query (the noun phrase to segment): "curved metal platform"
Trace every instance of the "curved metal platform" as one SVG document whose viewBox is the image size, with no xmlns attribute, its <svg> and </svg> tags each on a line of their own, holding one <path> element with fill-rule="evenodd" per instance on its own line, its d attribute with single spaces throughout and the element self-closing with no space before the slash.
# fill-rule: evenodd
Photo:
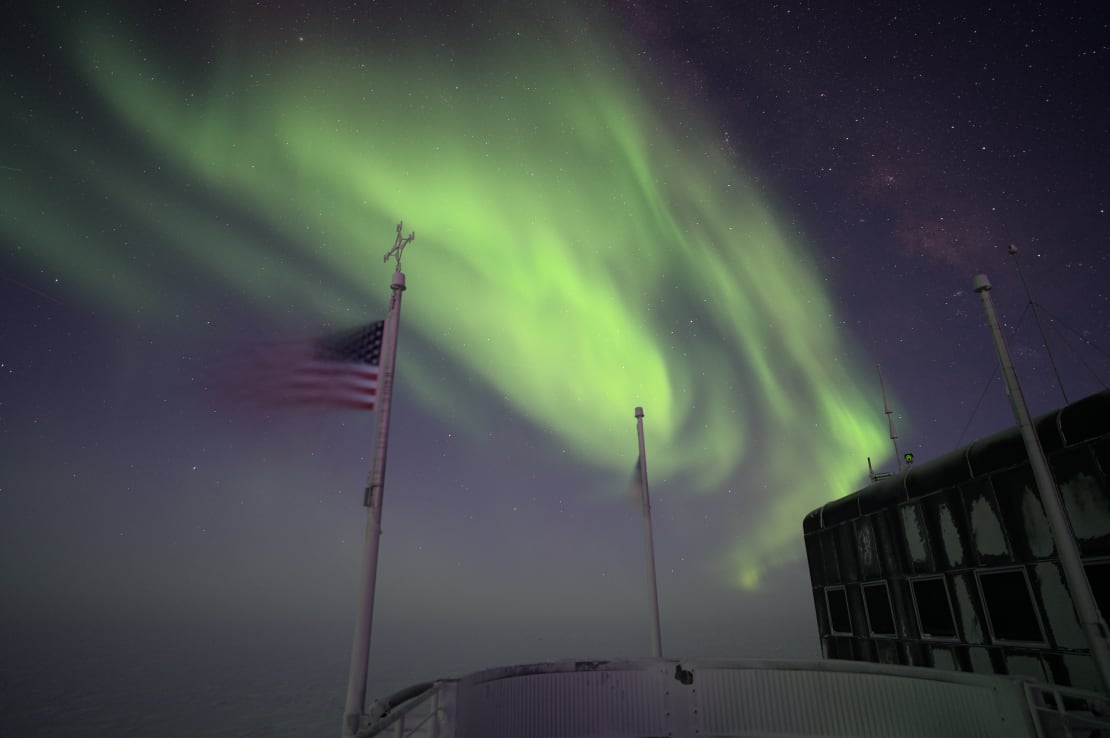
<svg viewBox="0 0 1110 738">
<path fill-rule="evenodd" d="M 933 737 L 1018 738 L 1025 736 L 1110 735 L 1110 701 L 1095 693 L 1050 687 L 1027 680 L 912 667 L 843 661 L 685 661 L 646 659 L 640 660 L 564 661 L 489 669 L 456 679 L 439 681 L 405 703 L 397 705 L 358 735 L 438 736 L 444 738 L 566 738 L 644 736 L 703 736 L 766 738 L 777 736 Z"/>
</svg>

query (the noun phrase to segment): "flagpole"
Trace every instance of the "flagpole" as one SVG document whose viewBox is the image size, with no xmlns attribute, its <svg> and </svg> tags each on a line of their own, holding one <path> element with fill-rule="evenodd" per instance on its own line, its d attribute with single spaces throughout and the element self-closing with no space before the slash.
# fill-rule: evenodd
<svg viewBox="0 0 1110 738">
<path fill-rule="evenodd" d="M 641 497 L 645 527 L 645 538 L 651 617 L 652 653 L 655 658 L 662 658 L 660 621 L 656 577 L 652 527 L 643 423 L 644 409 L 638 406 L 635 410 L 639 447 L 639 462 Z"/>
<path fill-rule="evenodd" d="M 396 268 L 391 281 L 391 299 L 384 332 L 380 366 L 381 372 L 378 408 L 378 426 L 373 463 L 364 498 L 364 505 L 369 506 L 359 589 L 358 610 L 354 632 L 342 733 L 343 738 L 355 736 L 364 723 L 366 687 L 374 604 L 389 426 L 402 294 L 406 287 L 404 274 L 401 270 L 400 260 L 404 247 L 414 239 L 414 234 L 402 238 L 400 222 L 394 247 L 385 257 L 396 256 Z"/>
<path fill-rule="evenodd" d="M 1016 372 L 989 293 L 992 287 L 985 273 L 973 277 L 973 290 L 980 294 L 1001 366 L 1007 394 L 1025 446 L 1034 478 L 1056 547 L 1059 561 L 1067 586 L 1071 593 L 1076 613 L 1084 630 L 1103 692 L 1110 692 L 1110 644 L 1106 622 L 1100 612 L 1083 564 L 1080 551 L 1057 485 L 1051 471 L 1017 377 Z"/>
</svg>

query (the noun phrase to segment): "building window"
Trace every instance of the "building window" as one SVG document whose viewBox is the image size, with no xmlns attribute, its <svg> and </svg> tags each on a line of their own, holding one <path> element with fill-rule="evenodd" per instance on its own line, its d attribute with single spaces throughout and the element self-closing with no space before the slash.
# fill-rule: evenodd
<svg viewBox="0 0 1110 738">
<path fill-rule="evenodd" d="M 1101 560 L 1099 561 L 1085 562 L 1084 567 L 1091 589 L 1103 619 L 1110 622 L 1110 560 Z"/>
<path fill-rule="evenodd" d="M 834 587 L 825 590 L 829 616 L 830 629 L 833 634 L 852 635 L 851 622 L 845 587 Z"/>
<path fill-rule="evenodd" d="M 919 505 L 910 503 L 900 506 L 904 538 L 911 563 L 915 571 L 922 572 L 931 572 L 935 570 L 925 523 Z"/>
<path fill-rule="evenodd" d="M 939 576 L 912 580 L 912 593 L 922 638 L 955 638 L 957 634 L 955 623 L 947 588 L 944 578 Z"/>
<path fill-rule="evenodd" d="M 876 538 L 871 519 L 866 517 L 858 519 L 854 522 L 857 550 L 863 579 L 879 578 L 882 574 L 879 553 L 876 543 Z"/>
<path fill-rule="evenodd" d="M 976 572 L 985 607 L 992 638 L 997 641 L 1008 641 L 1041 643 L 1045 640 L 1025 570 L 1021 568 L 1012 569 L 981 571 Z"/>
<path fill-rule="evenodd" d="M 864 584 L 863 591 L 871 635 L 878 636 L 895 636 L 895 624 L 887 585 L 885 581 Z"/>
<path fill-rule="evenodd" d="M 834 530 L 827 529 L 822 532 L 820 537 L 825 581 L 831 583 L 839 583 L 842 581 L 840 571 Z"/>
</svg>

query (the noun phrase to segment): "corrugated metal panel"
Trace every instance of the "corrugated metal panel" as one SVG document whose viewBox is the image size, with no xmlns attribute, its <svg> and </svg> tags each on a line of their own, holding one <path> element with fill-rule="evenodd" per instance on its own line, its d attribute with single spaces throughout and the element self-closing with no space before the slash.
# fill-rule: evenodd
<svg viewBox="0 0 1110 738">
<path fill-rule="evenodd" d="M 862 673 L 796 670 L 695 668 L 696 699 L 699 719 L 698 733 L 719 736 L 792 735 L 927 738 L 935 736 L 1004 737 L 1030 735 L 1019 685 L 998 680 L 994 685 L 930 680 L 917 674 L 899 677 L 886 673 Z"/>
<path fill-rule="evenodd" d="M 602 662 L 565 662 L 495 670 L 465 677 L 458 684 L 456 738 L 584 738 L 588 736 L 705 736 L 732 737 L 809 736 L 902 737 L 965 736 L 969 738 L 1017 738 L 1035 735 L 1021 683 L 1003 678 L 944 672 L 929 669 L 848 662 L 684 662 L 646 660 Z"/>
<path fill-rule="evenodd" d="M 659 670 L 587 669 L 576 671 L 553 671 L 563 667 L 552 665 L 553 673 L 527 673 L 503 676 L 487 681 L 460 682 L 458 693 L 458 717 L 456 737 L 481 736 L 485 738 L 570 738 L 576 736 L 666 736 L 663 675 Z"/>
</svg>

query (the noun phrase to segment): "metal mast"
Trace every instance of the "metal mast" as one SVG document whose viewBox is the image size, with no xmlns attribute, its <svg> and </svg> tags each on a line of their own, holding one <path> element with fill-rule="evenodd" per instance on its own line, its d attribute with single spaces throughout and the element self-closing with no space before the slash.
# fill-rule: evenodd
<svg viewBox="0 0 1110 738">
<path fill-rule="evenodd" d="M 1032 421 L 989 293 L 991 285 L 986 275 L 980 274 L 973 278 L 973 289 L 980 294 L 989 325 L 992 331 L 1002 370 L 1008 396 L 1028 454 L 1036 485 L 1042 500 L 1068 587 L 1073 596 L 1075 608 L 1087 637 L 1104 692 L 1110 693 L 1110 644 L 1107 639 L 1107 627 L 1099 611 L 1082 563 L 1079 550 L 1065 511 L 1056 482 L 1052 476 L 1037 433 Z"/>
<path fill-rule="evenodd" d="M 898 471 L 902 472 L 903 459 L 898 446 L 898 438 L 893 421 L 893 415 L 885 387 L 880 365 L 877 362 L 876 366 L 880 382 L 884 405 L 884 410 L 888 419 L 889 435 L 893 445 Z"/>
<path fill-rule="evenodd" d="M 365 723 L 365 698 L 375 592 L 389 426 L 402 294 L 406 287 L 404 274 L 401 270 L 401 256 L 404 248 L 414 240 L 414 232 L 405 238 L 401 235 L 402 223 L 398 223 L 396 240 L 393 247 L 384 257 L 385 262 L 393 255 L 396 260 L 396 267 L 391 282 L 391 299 L 385 327 L 380 365 L 380 381 L 378 427 L 373 464 L 365 493 L 364 504 L 369 508 L 361 571 L 358 610 L 354 632 L 342 733 L 343 738 L 354 736 Z"/>
<path fill-rule="evenodd" d="M 635 407 L 639 449 L 639 464 L 638 464 L 642 506 L 645 526 L 645 537 L 651 620 L 652 653 L 655 658 L 662 658 L 660 619 L 656 577 L 652 527 L 643 423 L 644 412 L 642 407 Z"/>
</svg>

